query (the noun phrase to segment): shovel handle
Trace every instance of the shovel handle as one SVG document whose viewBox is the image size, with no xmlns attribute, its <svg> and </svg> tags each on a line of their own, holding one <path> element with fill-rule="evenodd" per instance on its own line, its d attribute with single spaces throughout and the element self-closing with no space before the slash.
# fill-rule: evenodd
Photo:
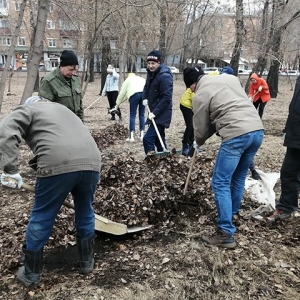
<svg viewBox="0 0 300 300">
<path fill-rule="evenodd" d="M 196 155 L 197 151 L 196 148 L 195 150 L 192 157 L 191 163 L 189 169 L 189 171 L 187 176 L 185 185 L 183 193 L 184 197 L 185 196 L 190 179 L 191 175 L 191 174 L 195 160 Z"/>
</svg>

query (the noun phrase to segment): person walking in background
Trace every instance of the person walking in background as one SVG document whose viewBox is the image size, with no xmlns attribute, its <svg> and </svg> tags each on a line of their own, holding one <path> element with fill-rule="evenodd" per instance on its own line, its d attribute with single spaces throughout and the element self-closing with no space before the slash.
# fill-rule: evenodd
<svg viewBox="0 0 300 300">
<path fill-rule="evenodd" d="M 47 99 L 51 101 L 59 103 L 64 105 L 72 111 L 84 122 L 84 113 L 82 103 L 82 92 L 79 78 L 76 74 L 78 70 L 77 68 L 78 64 L 78 59 L 74 52 L 70 50 L 64 50 L 60 57 L 60 63 L 59 67 L 50 72 L 49 74 L 45 75 L 41 81 L 39 90 L 38 95 Z"/>
<path fill-rule="evenodd" d="M 298 209 L 298 203 L 299 187 L 300 183 L 299 179 L 300 169 L 300 76 L 298 76 L 296 82 L 294 93 L 289 106 L 289 111 L 284 131 L 285 132 L 284 141 L 284 146 L 287 146 L 285 157 L 282 164 L 280 172 L 281 190 L 281 194 L 278 202 L 276 205 L 276 210 L 267 219 L 270 221 L 282 220 L 290 218 L 293 212 Z"/>
<path fill-rule="evenodd" d="M 109 109 L 112 110 L 116 105 L 116 101 L 118 96 L 119 86 L 119 75 L 116 71 L 114 67 L 112 65 L 108 65 L 107 70 L 107 75 L 106 79 L 105 84 L 102 90 L 102 96 L 107 96 L 109 104 Z M 122 119 L 120 108 L 118 107 L 116 111 L 112 111 L 111 114 L 111 120 L 115 120 L 115 115 L 116 113 L 119 117 L 120 122 Z"/>
<path fill-rule="evenodd" d="M 252 98 L 253 104 L 256 109 L 258 109 L 258 113 L 260 117 L 261 118 L 262 118 L 265 106 L 269 100 L 271 100 L 269 88 L 267 83 L 264 79 L 259 77 L 256 73 L 253 73 L 250 77 L 250 83 L 249 98 Z"/>
<path fill-rule="evenodd" d="M 128 99 L 130 107 L 130 117 L 129 124 L 130 136 L 125 140 L 129 142 L 134 142 L 135 123 L 137 110 L 138 108 L 139 112 L 139 120 L 140 138 L 141 142 L 143 139 L 145 127 L 145 107 L 142 102 L 143 90 L 146 82 L 144 78 L 137 75 L 133 73 L 129 73 L 127 78 L 123 83 L 119 94 L 116 101 L 116 106 L 110 111 L 117 111 L 121 103 L 127 99 Z"/>
<path fill-rule="evenodd" d="M 263 124 L 252 104 L 248 100 L 246 93 L 241 86 L 238 78 L 234 76 L 212 76 L 200 75 L 196 68 L 186 68 L 184 71 L 184 82 L 195 94 L 193 101 L 193 120 L 195 140 L 195 148 L 198 149 L 215 131 L 221 137 L 222 141 L 215 163 L 212 179 L 212 188 L 217 210 L 217 230 L 212 236 L 202 236 L 202 240 L 207 244 L 228 248 L 234 248 L 236 244 L 234 237 L 236 229 L 232 221 L 233 216 L 238 213 L 243 196 L 245 181 L 250 163 L 253 159 L 263 140 Z"/>
<path fill-rule="evenodd" d="M 186 128 L 184 132 L 184 133 L 182 141 L 182 153 L 185 157 L 190 155 L 190 149 L 193 148 L 194 136 L 193 119 L 192 100 L 194 96 L 194 94 L 188 86 L 186 90 L 180 100 L 180 109 L 182 113 L 185 122 Z M 201 67 L 196 66 L 196 67 L 199 71 L 199 76 L 204 74 L 203 69 L 202 71 Z"/>
<path fill-rule="evenodd" d="M 0 169 L 4 172 L 1 176 L 1 184 L 13 188 L 21 188 L 23 183 L 19 170 L 18 160 L 19 148 L 23 138 L 35 156 L 28 162 L 36 172 L 36 179 L 34 201 L 26 232 L 26 242 L 22 249 L 24 256 L 24 266 L 20 267 L 16 278 L 26 286 L 39 283 L 43 265 L 43 249 L 49 238 L 57 215 L 68 194 L 72 194 L 74 203 L 75 215 L 76 238 L 81 272 L 85 274 L 92 272 L 94 265 L 94 257 L 95 217 L 92 205 L 96 188 L 100 179 L 101 157 L 99 150 L 88 129 L 75 114 L 61 104 L 51 102 L 39 96 L 34 96 L 27 99 L 24 104 L 18 107 L 0 122 Z"/>
<path fill-rule="evenodd" d="M 165 138 L 165 129 L 170 126 L 172 115 L 172 105 L 173 83 L 173 76 L 170 69 L 162 63 L 161 52 L 154 50 L 147 55 L 147 74 L 146 83 L 143 92 L 143 103 L 145 106 L 149 106 L 150 113 L 146 122 L 149 126 L 147 131 L 143 139 L 143 144 L 145 153 L 154 152 L 156 147 L 158 152 L 162 152 L 163 148 L 160 142 L 152 121 L 154 119 L 165 147 L 167 150 L 167 146 Z"/>
</svg>

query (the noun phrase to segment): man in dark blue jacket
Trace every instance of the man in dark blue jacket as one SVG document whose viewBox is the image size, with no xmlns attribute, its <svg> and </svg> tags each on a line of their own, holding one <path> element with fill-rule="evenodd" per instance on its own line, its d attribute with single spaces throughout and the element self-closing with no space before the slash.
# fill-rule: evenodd
<svg viewBox="0 0 300 300">
<path fill-rule="evenodd" d="M 278 203 L 277 203 L 275 212 L 271 216 L 267 217 L 269 221 L 281 220 L 290 218 L 292 213 L 298 209 L 298 195 L 300 168 L 300 76 L 298 76 L 293 97 L 289 106 L 289 112 L 285 128 L 285 135 L 284 144 L 287 148 L 285 157 L 282 165 L 280 174 L 281 184 L 281 195 Z"/>
<path fill-rule="evenodd" d="M 151 119 L 154 119 L 165 148 L 167 148 L 165 137 L 165 128 L 169 127 L 171 122 L 172 112 L 173 77 L 170 69 L 161 62 L 161 53 L 155 49 L 147 55 L 147 77 L 145 86 L 143 92 L 143 103 L 145 106 L 149 106 L 150 113 L 146 122 L 149 126 L 148 130 L 143 139 L 144 150 L 146 154 L 156 150 L 162 153 L 163 149 Z"/>
</svg>

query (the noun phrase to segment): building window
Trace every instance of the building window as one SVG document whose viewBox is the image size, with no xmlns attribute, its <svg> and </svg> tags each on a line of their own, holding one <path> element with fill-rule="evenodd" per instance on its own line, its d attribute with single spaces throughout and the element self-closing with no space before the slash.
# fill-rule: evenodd
<svg viewBox="0 0 300 300">
<path fill-rule="evenodd" d="M 117 41 L 115 40 L 110 40 L 110 46 L 111 50 L 116 50 L 117 48 Z"/>
<path fill-rule="evenodd" d="M 53 13 L 53 4 L 51 2 L 49 5 L 49 12 L 52 13 Z"/>
<path fill-rule="evenodd" d="M 7 8 L 7 1 L 5 0 L 0 0 L 0 8 Z"/>
<path fill-rule="evenodd" d="M 25 37 L 19 37 L 18 40 L 18 46 L 26 46 L 26 44 Z"/>
<path fill-rule="evenodd" d="M 72 39 L 64 38 L 63 41 L 63 48 L 74 48 L 74 41 Z"/>
<path fill-rule="evenodd" d="M 56 47 L 56 39 L 50 38 L 46 39 L 48 40 L 48 47 Z"/>
<path fill-rule="evenodd" d="M 70 21 L 60 20 L 59 23 L 60 29 L 63 30 L 76 30 L 76 26 Z"/>
<path fill-rule="evenodd" d="M 147 50 L 147 45 L 146 41 L 143 41 L 143 39 L 140 43 L 140 49 L 143 50 Z"/>
<path fill-rule="evenodd" d="M 55 29 L 55 22 L 52 20 L 47 20 L 47 29 Z"/>
<path fill-rule="evenodd" d="M 11 44 L 11 42 L 10 38 L 2 37 L 4 38 L 0 38 L 1 45 L 8 46 L 12 45 Z"/>
<path fill-rule="evenodd" d="M 9 26 L 8 20 L 3 19 L 1 20 L 0 18 L 0 28 L 8 28 Z"/>
<path fill-rule="evenodd" d="M 20 11 L 21 3 L 22 2 L 17 2 L 16 0 L 15 5 L 15 11 Z"/>
</svg>

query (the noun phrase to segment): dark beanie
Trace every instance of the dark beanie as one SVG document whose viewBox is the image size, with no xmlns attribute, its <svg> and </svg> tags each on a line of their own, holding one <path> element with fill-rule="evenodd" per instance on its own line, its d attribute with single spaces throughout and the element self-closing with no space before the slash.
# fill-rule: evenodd
<svg viewBox="0 0 300 300">
<path fill-rule="evenodd" d="M 194 67 L 189 67 L 185 68 L 183 72 L 184 82 L 187 88 L 189 88 L 192 84 L 196 83 L 199 77 L 199 76 L 204 75 L 204 72 L 201 67 L 196 66 Z"/>
<path fill-rule="evenodd" d="M 78 65 L 78 61 L 77 57 L 73 51 L 69 50 L 64 50 L 61 55 L 60 58 L 60 66 L 67 66 Z"/>
<path fill-rule="evenodd" d="M 227 66 L 223 67 L 220 73 L 221 74 L 225 74 L 234 75 L 234 71 L 230 66 Z"/>
<path fill-rule="evenodd" d="M 159 63 L 161 63 L 161 59 L 162 57 L 161 53 L 157 50 L 154 50 L 150 52 L 147 56 L 147 61 L 153 61 Z"/>
</svg>

